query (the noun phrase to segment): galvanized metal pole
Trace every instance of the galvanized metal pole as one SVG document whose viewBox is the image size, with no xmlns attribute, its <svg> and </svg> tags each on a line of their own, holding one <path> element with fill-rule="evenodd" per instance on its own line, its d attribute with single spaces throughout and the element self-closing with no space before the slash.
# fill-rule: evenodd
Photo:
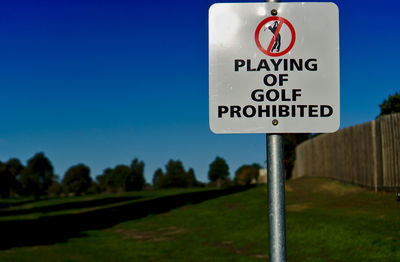
<svg viewBox="0 0 400 262">
<path fill-rule="evenodd" d="M 286 262 L 286 246 L 285 199 L 284 177 L 283 156 L 283 135 L 279 134 L 267 134 L 267 172 L 268 194 L 268 205 L 269 227 L 269 262 Z"/>
<path fill-rule="evenodd" d="M 269 231 L 269 262 L 286 262 L 286 231 L 285 208 L 285 189 L 284 184 L 285 182 L 283 160 L 283 135 L 279 134 L 266 134 L 267 146 L 267 166 L 268 200 Z M 265 0 L 265 2 L 280 2 L 280 0 L 275 1 L 273 0 Z M 273 120 L 274 124 L 279 124 L 278 120 Z"/>
</svg>

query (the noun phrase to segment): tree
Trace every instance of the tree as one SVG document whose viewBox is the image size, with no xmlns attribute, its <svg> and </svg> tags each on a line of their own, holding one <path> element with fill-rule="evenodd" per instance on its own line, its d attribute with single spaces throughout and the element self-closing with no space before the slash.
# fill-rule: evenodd
<svg viewBox="0 0 400 262">
<path fill-rule="evenodd" d="M 91 185 L 92 181 L 92 180 L 90 176 L 90 168 L 83 164 L 79 164 L 69 168 L 66 172 L 63 179 L 62 184 L 64 188 L 68 193 L 81 194 L 86 192 Z"/>
<path fill-rule="evenodd" d="M 286 179 L 289 179 L 292 175 L 292 171 L 293 169 L 296 156 L 295 150 L 298 144 L 299 144 L 310 138 L 310 134 L 306 133 L 291 133 L 287 134 L 284 134 L 283 138 L 284 148 L 284 161 L 285 175 Z"/>
<path fill-rule="evenodd" d="M 142 190 L 145 185 L 146 182 L 144 176 L 144 162 L 139 160 L 135 158 L 132 162 L 130 168 L 130 172 L 126 178 L 125 183 L 125 190 L 127 191 Z"/>
<path fill-rule="evenodd" d="M 19 160 L 15 158 L 11 158 L 5 163 L 7 168 L 15 179 L 18 180 L 20 179 L 20 174 L 24 167 Z"/>
<path fill-rule="evenodd" d="M 112 171 L 109 176 L 108 181 L 110 187 L 113 192 L 124 192 L 125 190 L 125 182 L 131 171 L 130 168 L 126 165 L 117 165 Z"/>
<path fill-rule="evenodd" d="M 8 198 L 10 195 L 12 180 L 12 176 L 9 170 L 7 169 L 5 164 L 0 162 L 0 194 L 2 198 Z"/>
<path fill-rule="evenodd" d="M 61 192 L 62 194 L 62 186 L 59 181 L 59 177 L 56 175 L 54 175 L 53 178 L 52 184 L 50 186 L 47 190 L 49 196 L 58 196 Z"/>
<path fill-rule="evenodd" d="M 215 160 L 211 163 L 209 167 L 208 176 L 209 180 L 213 182 L 217 182 L 217 186 L 219 187 L 221 186 L 221 182 L 228 179 L 229 175 L 229 167 L 226 162 L 223 158 L 217 156 Z"/>
<path fill-rule="evenodd" d="M 37 200 L 43 195 L 47 194 L 47 189 L 52 185 L 54 173 L 53 172 L 53 167 L 51 163 L 45 156 L 43 153 L 38 153 L 28 160 L 27 167 L 21 171 L 21 177 L 22 193 L 27 196 L 30 195 L 34 195 Z"/>
<path fill-rule="evenodd" d="M 194 171 L 191 167 L 188 171 L 185 170 L 181 161 L 177 160 L 170 160 L 166 166 L 166 170 L 165 174 L 161 169 L 157 169 L 153 177 L 153 186 L 156 188 L 183 188 L 187 187 L 200 186 L 200 183 L 196 180 Z"/>
<path fill-rule="evenodd" d="M 4 198 L 16 193 L 20 191 L 20 185 L 19 181 L 21 172 L 23 168 L 23 166 L 18 159 L 12 158 L 5 163 L 1 163 L 0 161 L 0 196 Z"/>
<path fill-rule="evenodd" d="M 153 185 L 153 187 L 156 188 L 161 188 L 162 184 L 162 179 L 164 175 L 162 169 L 160 168 L 158 168 L 155 172 L 153 176 L 153 181 L 152 179 Z"/>
<path fill-rule="evenodd" d="M 200 183 L 196 180 L 195 173 L 193 168 L 189 168 L 189 169 L 186 174 L 187 184 L 188 187 L 193 187 L 200 186 Z"/>
<path fill-rule="evenodd" d="M 395 92 L 395 94 L 389 96 L 387 100 L 386 99 L 379 105 L 381 110 L 380 115 L 378 116 L 395 113 L 399 113 L 400 111 L 400 94 L 397 92 Z"/>
<path fill-rule="evenodd" d="M 109 175 L 112 171 L 112 169 L 110 168 L 106 168 L 103 172 L 103 174 L 96 176 L 96 180 L 99 186 L 100 191 L 102 192 L 106 192 L 110 190 L 108 180 L 110 175 Z"/>
<path fill-rule="evenodd" d="M 259 171 L 261 167 L 259 164 L 255 163 L 251 165 L 244 165 L 239 168 L 235 173 L 235 180 L 236 184 L 241 185 L 248 185 L 252 183 L 254 181 L 256 181 L 259 175 Z"/>
<path fill-rule="evenodd" d="M 182 162 L 178 160 L 177 161 L 171 160 L 167 163 L 166 168 L 166 173 L 165 173 L 163 186 L 164 188 L 183 187 L 188 187 L 185 177 L 186 172 L 185 171 Z"/>
<path fill-rule="evenodd" d="M 138 190 L 142 190 L 144 187 L 146 182 L 144 176 L 144 162 L 134 159 L 130 166 L 124 165 L 117 165 L 114 169 L 110 168 L 105 169 L 102 175 L 97 176 L 97 180 L 102 191 L 118 192 Z"/>
</svg>

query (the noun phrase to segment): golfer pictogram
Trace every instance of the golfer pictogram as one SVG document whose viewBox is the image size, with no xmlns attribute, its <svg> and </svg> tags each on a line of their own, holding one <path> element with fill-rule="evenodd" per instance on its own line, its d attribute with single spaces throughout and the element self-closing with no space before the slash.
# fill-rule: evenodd
<svg viewBox="0 0 400 262">
<path fill-rule="evenodd" d="M 275 36 L 276 30 L 277 32 L 278 23 L 279 22 L 275 21 L 272 27 L 271 24 L 268 28 L 272 33 L 274 35 L 273 40 L 274 38 L 274 43 L 272 47 L 271 52 L 273 52 L 275 48 L 278 53 L 280 48 L 281 42 L 281 36 L 279 32 L 278 33 L 276 37 Z M 266 29 L 265 27 L 264 32 Z M 281 26 L 281 23 L 280 24 Z M 271 42 L 272 44 L 272 41 Z"/>
<path fill-rule="evenodd" d="M 273 17 L 269 17 L 260 22 L 256 29 L 255 34 L 255 39 L 257 47 L 265 54 L 269 56 L 278 57 L 276 56 L 281 56 L 289 52 L 294 45 L 296 36 L 294 28 L 290 22 L 284 18 L 275 16 Z M 281 47 L 281 43 L 283 40 L 281 33 L 280 34 L 281 30 L 284 25 L 289 29 L 291 38 L 289 44 L 284 50 L 280 51 Z M 260 38 L 260 31 L 265 25 L 264 32 L 268 29 L 273 36 L 267 45 L 266 50 L 261 43 Z M 284 39 L 286 43 L 290 39 Z M 268 22 L 270 25 L 267 26 Z"/>
</svg>

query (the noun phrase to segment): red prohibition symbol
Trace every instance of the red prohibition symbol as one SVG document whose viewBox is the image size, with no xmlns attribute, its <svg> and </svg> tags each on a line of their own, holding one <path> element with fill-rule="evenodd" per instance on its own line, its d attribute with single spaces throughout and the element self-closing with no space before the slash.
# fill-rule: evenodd
<svg viewBox="0 0 400 262">
<path fill-rule="evenodd" d="M 275 16 L 271 17 L 269 17 L 260 22 L 260 23 L 257 27 L 255 33 L 255 40 L 256 44 L 260 51 L 269 56 L 278 57 L 276 56 L 281 56 L 289 52 L 293 46 L 295 42 L 296 36 L 294 28 L 290 22 L 284 18 Z M 274 48 L 273 47 L 278 37 L 280 38 L 280 37 L 279 32 L 284 24 L 286 24 L 290 30 L 291 34 L 291 41 L 288 47 L 284 50 L 280 52 L 274 53 L 270 50 Z M 277 21 L 278 25 L 275 29 L 274 34 L 267 48 L 268 49 L 264 49 L 260 42 L 259 36 L 260 32 L 264 25 L 272 21 Z"/>
</svg>

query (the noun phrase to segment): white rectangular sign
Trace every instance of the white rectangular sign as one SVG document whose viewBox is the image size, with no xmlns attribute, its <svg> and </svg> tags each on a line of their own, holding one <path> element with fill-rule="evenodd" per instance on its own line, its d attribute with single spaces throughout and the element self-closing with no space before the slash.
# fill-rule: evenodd
<svg viewBox="0 0 400 262">
<path fill-rule="evenodd" d="M 340 124 L 339 52 L 339 22 L 337 5 L 331 3 L 234 3 L 230 4 L 215 4 L 210 7 L 209 14 L 209 117 L 211 130 L 215 133 L 291 133 L 314 132 L 323 133 L 336 131 Z"/>
</svg>

